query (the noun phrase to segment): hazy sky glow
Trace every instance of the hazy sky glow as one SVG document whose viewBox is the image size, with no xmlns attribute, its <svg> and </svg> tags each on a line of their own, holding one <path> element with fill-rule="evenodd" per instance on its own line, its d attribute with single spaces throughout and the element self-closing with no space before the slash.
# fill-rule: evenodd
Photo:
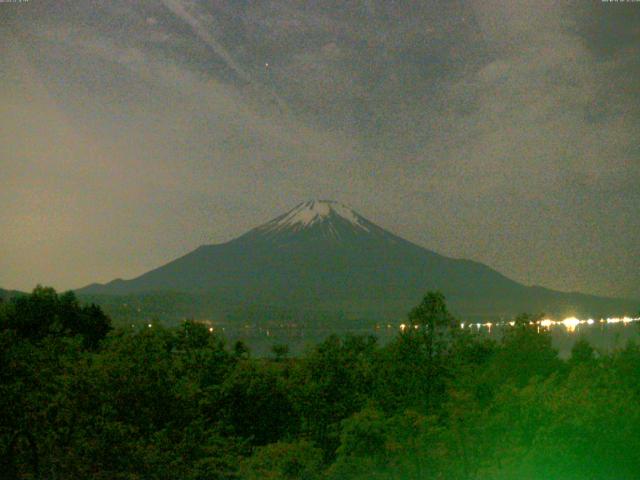
<svg viewBox="0 0 640 480">
<path fill-rule="evenodd" d="M 33 0 L 23 3 L 0 3 L 0 225 L 0 287 L 30 290 L 37 282 L 63 289 L 137 275 L 204 244 L 226 241 L 309 198 L 332 198 L 347 204 L 377 224 L 439 253 L 482 261 L 522 283 L 640 299 L 640 3 L 469 0 L 440 2 L 250 0 Z"/>
</svg>

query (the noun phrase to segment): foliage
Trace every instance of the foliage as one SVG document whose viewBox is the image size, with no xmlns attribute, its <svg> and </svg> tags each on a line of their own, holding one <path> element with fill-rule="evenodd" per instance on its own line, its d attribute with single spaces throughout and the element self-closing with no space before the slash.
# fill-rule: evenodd
<svg viewBox="0 0 640 480">
<path fill-rule="evenodd" d="M 81 306 L 72 291 L 59 295 L 53 289 L 37 286 L 30 295 L 24 295 L 13 297 L 3 309 L 4 313 L 0 319 L 0 329 L 4 330 L 8 329 L 16 332 L 22 338 L 36 341 L 48 336 L 67 336 L 80 335 L 83 339 L 86 348 L 95 349 L 100 341 L 104 338 L 111 329 L 110 321 L 100 308 L 93 304 L 86 306 Z"/>
<path fill-rule="evenodd" d="M 559 358 L 547 333 L 537 331 L 532 316 L 523 316 L 497 341 L 459 331 L 440 294 L 430 292 L 409 316 L 409 329 L 384 346 L 365 336 L 330 337 L 298 357 L 289 357 L 284 345 L 274 350 L 272 358 L 252 358 L 244 343 L 231 345 L 200 323 L 189 321 L 169 330 L 159 326 L 109 331 L 110 321 L 98 308 L 79 304 L 72 294 L 59 295 L 52 289 L 37 287 L 32 294 L 0 303 L 0 478 L 149 479 L 404 479 L 633 479 L 640 470 L 640 347 L 634 343 L 611 353 L 596 352 L 584 339 L 577 342 L 568 361 Z"/>
<path fill-rule="evenodd" d="M 293 442 L 285 442 L 281 441 L 257 448 L 252 455 L 241 463 L 240 470 L 244 479 L 249 480 L 313 480 L 319 478 L 322 470 L 322 451 L 306 440 L 300 440 Z"/>
</svg>

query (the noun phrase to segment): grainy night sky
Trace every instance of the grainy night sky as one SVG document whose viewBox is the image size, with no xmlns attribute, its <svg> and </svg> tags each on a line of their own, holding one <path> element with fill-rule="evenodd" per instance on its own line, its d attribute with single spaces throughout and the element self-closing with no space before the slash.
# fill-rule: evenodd
<svg viewBox="0 0 640 480">
<path fill-rule="evenodd" d="M 0 287 L 30 290 L 37 282 L 64 289 L 141 274 L 203 244 L 226 241 L 309 198 L 331 198 L 347 204 L 374 222 L 438 253 L 481 261 L 519 281 L 557 289 L 640 298 L 640 3 L 518 1 L 387 1 L 109 0 L 31 0 L 20 3 L 0 3 Z"/>
</svg>

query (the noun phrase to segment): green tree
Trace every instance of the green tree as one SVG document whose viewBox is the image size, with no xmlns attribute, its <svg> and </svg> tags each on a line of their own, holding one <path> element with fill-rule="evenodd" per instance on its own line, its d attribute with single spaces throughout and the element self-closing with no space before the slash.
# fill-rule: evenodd
<svg viewBox="0 0 640 480">
<path fill-rule="evenodd" d="M 587 364 L 593 362 L 596 358 L 595 354 L 595 350 L 587 340 L 583 338 L 579 338 L 574 344 L 571 351 L 570 363 L 574 365 L 583 364 Z"/>
<path fill-rule="evenodd" d="M 99 307 L 95 305 L 81 306 L 72 291 L 59 295 L 53 288 L 37 286 L 31 294 L 13 297 L 5 308 L 0 328 L 15 330 L 21 338 L 37 341 L 47 336 L 76 335 L 82 336 L 85 348 L 95 349 L 112 328 L 110 320 Z"/>
<path fill-rule="evenodd" d="M 273 345 L 271 349 L 276 361 L 280 362 L 285 360 L 288 357 L 289 353 L 289 349 L 288 345 L 284 345 L 278 344 L 277 345 Z"/>
<path fill-rule="evenodd" d="M 300 440 L 293 442 L 279 442 L 256 448 L 253 454 L 240 464 L 241 478 L 245 480 L 314 480 L 320 478 L 322 467 L 322 451 L 306 440 Z"/>
<path fill-rule="evenodd" d="M 444 296 L 438 292 L 428 292 L 419 305 L 412 309 L 408 316 L 408 328 L 384 349 L 381 355 L 376 398 L 388 410 L 401 411 L 406 408 L 412 408 L 424 411 L 438 407 L 446 398 L 446 386 L 450 373 L 452 363 L 451 354 L 459 328 L 447 308 Z"/>
<path fill-rule="evenodd" d="M 426 478 L 454 478 L 446 468 L 447 464 L 445 460 L 449 454 L 443 427 L 439 425 L 436 417 L 424 415 L 413 410 L 408 410 L 389 416 L 371 405 L 342 422 L 342 430 L 336 460 L 329 469 L 328 476 L 333 479 L 393 479 L 420 480 Z"/>
<path fill-rule="evenodd" d="M 562 363 L 558 357 L 558 352 L 552 345 L 552 340 L 550 332 L 538 328 L 535 322 L 543 316 L 534 316 L 526 314 L 522 314 L 515 319 L 515 326 L 505 331 L 491 363 L 483 373 L 488 383 L 496 385 L 508 381 L 513 381 L 519 386 L 525 386 L 534 375 L 545 379 L 553 373 L 562 369 Z"/>
<path fill-rule="evenodd" d="M 437 356 L 448 347 L 452 332 L 456 332 L 454 318 L 448 310 L 444 295 L 440 292 L 427 292 L 420 304 L 413 308 L 408 315 L 409 325 L 408 334 L 418 334 L 424 341 L 428 357 L 432 358 Z"/>
<path fill-rule="evenodd" d="M 291 400 L 289 390 L 285 382 L 278 374 L 279 370 L 266 362 L 243 361 L 238 363 L 225 379 L 212 397 L 207 413 L 210 419 L 223 421 L 234 435 L 247 439 L 254 445 L 263 445 L 281 440 L 286 434 L 294 434 L 298 427 L 298 419 Z"/>
<path fill-rule="evenodd" d="M 323 451 L 327 460 L 332 458 L 339 443 L 339 429 L 341 421 L 362 408 L 370 397 L 373 388 L 375 372 L 372 367 L 377 351 L 377 343 L 374 337 L 349 335 L 343 340 L 333 335 L 317 346 L 296 364 L 291 376 L 292 387 L 296 407 L 301 416 L 303 430 Z"/>
</svg>

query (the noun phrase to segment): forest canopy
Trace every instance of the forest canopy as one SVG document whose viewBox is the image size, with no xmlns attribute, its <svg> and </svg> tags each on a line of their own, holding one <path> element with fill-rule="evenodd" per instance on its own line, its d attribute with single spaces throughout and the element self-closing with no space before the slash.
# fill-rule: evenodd
<svg viewBox="0 0 640 480">
<path fill-rule="evenodd" d="M 80 304 L 72 293 L 57 294 L 52 288 L 37 287 L 31 294 L 0 302 L 0 478 L 111 479 L 526 479 L 637 478 L 640 465 L 640 347 L 631 341 L 625 348 L 607 353 L 597 352 L 584 340 L 576 342 L 570 358 L 560 360 L 548 333 L 531 328 L 527 316 L 520 317 L 515 326 L 498 340 L 464 332 L 448 311 L 443 295 L 431 291 L 407 316 L 408 329 L 383 346 L 372 336 L 331 336 L 294 358 L 280 345 L 269 358 L 254 358 L 244 343 L 230 344 L 201 324 L 187 321 L 172 329 L 158 326 L 114 330 L 100 307 Z"/>
</svg>

